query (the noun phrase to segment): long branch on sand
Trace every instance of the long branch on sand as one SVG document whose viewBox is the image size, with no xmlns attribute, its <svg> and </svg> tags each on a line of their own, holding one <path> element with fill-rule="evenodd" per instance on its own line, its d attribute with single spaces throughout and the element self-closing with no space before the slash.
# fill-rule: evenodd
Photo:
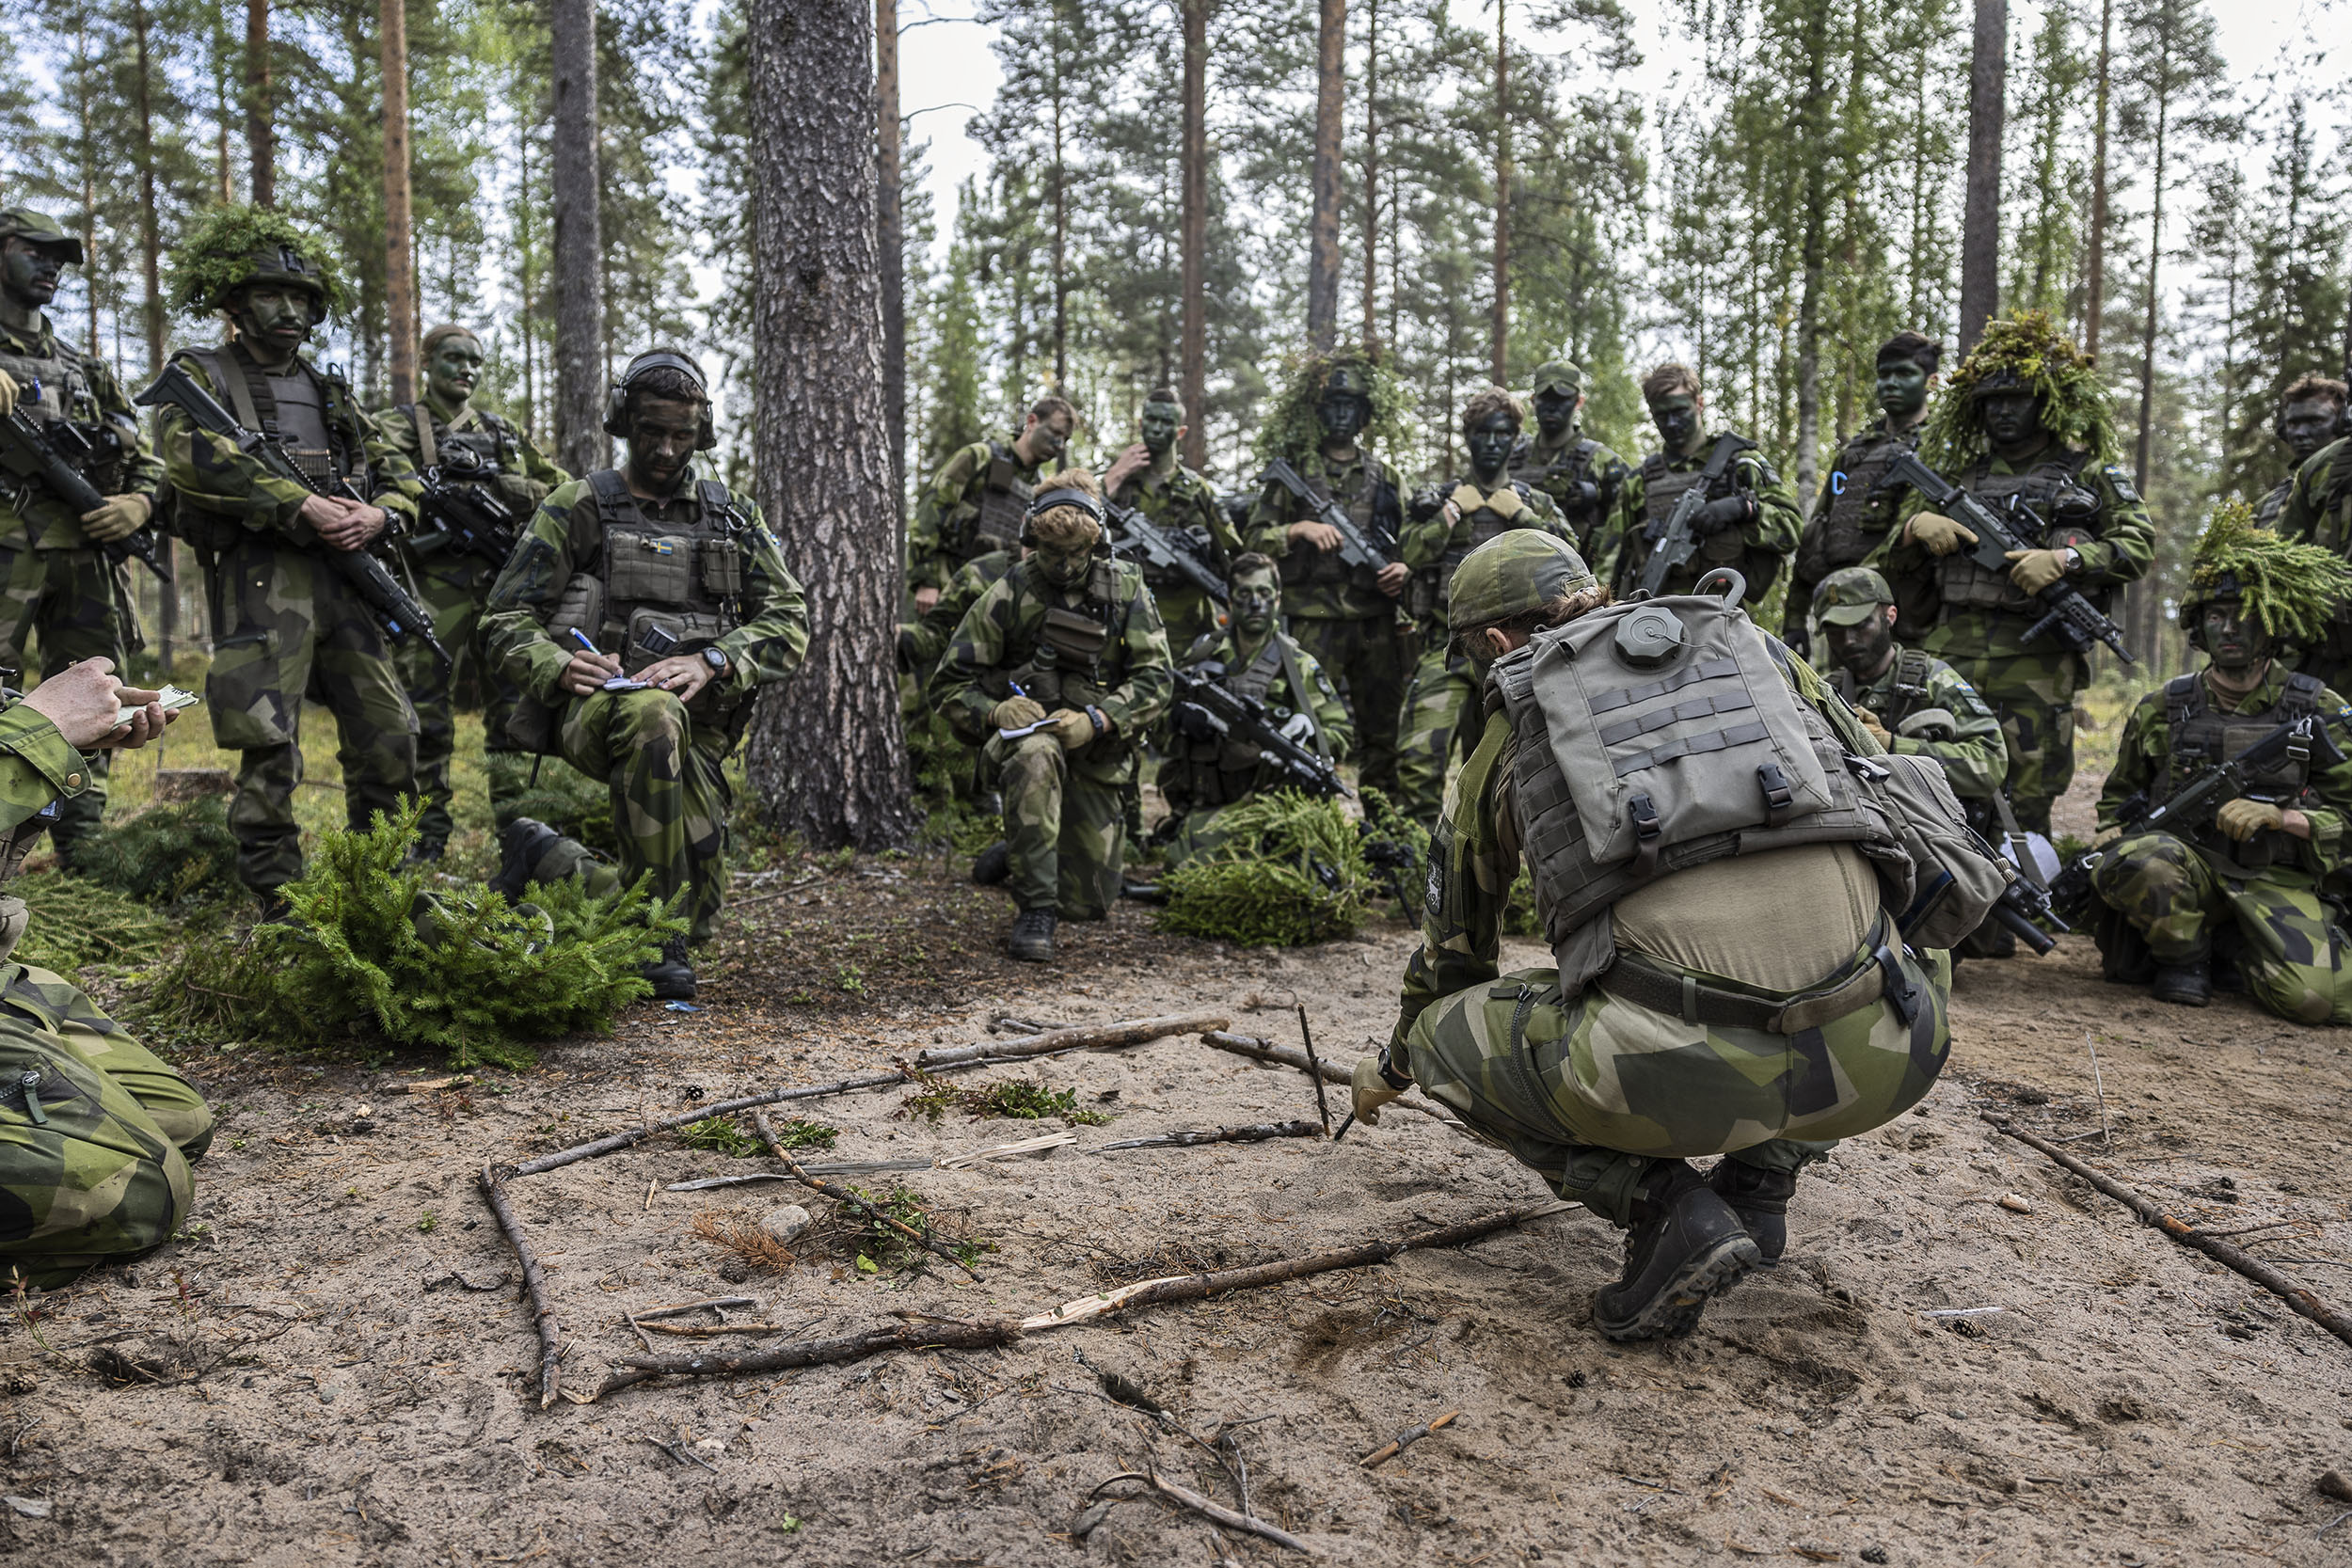
<svg viewBox="0 0 2352 1568">
<path fill-rule="evenodd" d="M 1091 1152 L 1098 1153 L 1122 1149 L 1187 1147 L 1221 1143 L 1243 1143 L 1282 1138 L 1321 1136 L 1327 1129 L 1317 1121 L 1293 1120 L 1283 1122 L 1253 1124 L 1206 1131 L 1184 1131 L 1113 1142 L 1097 1146 Z"/>
<path fill-rule="evenodd" d="M 933 1350 L 976 1350 L 1009 1344 L 1022 1338 L 1019 1323 L 1007 1320 L 989 1320 L 973 1323 L 917 1322 L 866 1330 L 848 1335 L 734 1355 L 706 1354 L 630 1357 L 620 1364 L 627 1370 L 613 1372 L 596 1391 L 596 1397 L 664 1374 L 725 1375 L 770 1372 L 818 1365 L 850 1362 L 900 1349 Z"/>
<path fill-rule="evenodd" d="M 1304 1052 L 1259 1037 L 1215 1030 L 1202 1035 L 1203 1043 L 1219 1050 L 1289 1067 L 1304 1072 L 1315 1072 L 1325 1083 L 1350 1084 L 1350 1071 L 1335 1063 L 1319 1061 L 1311 1064 Z M 1398 1107 L 1438 1119 L 1468 1136 L 1468 1131 L 1452 1112 L 1410 1095 L 1394 1101 Z"/>
<path fill-rule="evenodd" d="M 559 1388 L 562 1346 L 553 1309 L 541 1266 L 509 1204 L 494 1167 L 485 1164 L 477 1180 L 491 1211 L 517 1258 L 522 1271 L 524 1289 L 541 1347 L 539 1377 L 541 1409 L 552 1404 Z"/>
<path fill-rule="evenodd" d="M 780 1161 L 800 1183 L 846 1206 L 872 1222 L 896 1231 L 917 1245 L 955 1264 L 977 1283 L 982 1279 L 954 1248 L 904 1223 L 856 1192 L 816 1178 L 802 1168 L 785 1149 L 762 1109 L 753 1111 L 756 1131 L 773 1157 Z"/>
<path fill-rule="evenodd" d="M 1145 1491 L 1104 1500 L 1083 1513 L 1080 1521 L 1088 1523 L 1088 1532 L 1100 1524 L 1102 1516 L 1094 1513 L 1097 1507 L 1107 1513 L 1107 1505 L 1154 1496 L 1175 1503 L 1227 1528 L 1254 1535 L 1286 1548 L 1311 1557 L 1321 1558 L 1328 1555 L 1324 1549 L 1256 1517 L 1228 1509 L 1185 1487 L 1152 1472 L 1121 1472 L 1098 1484 L 1089 1497 L 1098 1497 L 1104 1489 L 1121 1481 L 1133 1481 L 1144 1483 Z"/>
</svg>

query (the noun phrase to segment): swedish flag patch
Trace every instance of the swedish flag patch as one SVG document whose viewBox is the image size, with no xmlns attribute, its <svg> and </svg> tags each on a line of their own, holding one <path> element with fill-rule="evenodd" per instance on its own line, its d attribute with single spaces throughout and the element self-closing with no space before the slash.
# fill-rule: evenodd
<svg viewBox="0 0 2352 1568">
<path fill-rule="evenodd" d="M 2129 476 L 2120 466 L 2108 465 L 2104 467 L 2103 472 L 2122 502 L 2128 505 L 2140 503 L 2141 499 Z"/>
</svg>

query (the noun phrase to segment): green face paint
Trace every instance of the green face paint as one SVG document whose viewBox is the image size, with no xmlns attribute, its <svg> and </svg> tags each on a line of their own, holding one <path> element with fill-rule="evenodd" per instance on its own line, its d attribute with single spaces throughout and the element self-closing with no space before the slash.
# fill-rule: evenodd
<svg viewBox="0 0 2352 1568">
<path fill-rule="evenodd" d="M 1490 489 L 1501 481 L 1518 436 L 1517 422 L 1505 412 L 1498 411 L 1489 415 L 1466 435 L 1465 440 L 1474 480 L 1482 486 Z"/>
<path fill-rule="evenodd" d="M 1236 630 L 1251 641 L 1261 640 L 1271 630 L 1279 610 L 1280 595 L 1278 578 L 1269 574 L 1254 573 L 1241 578 L 1231 584 L 1231 611 Z"/>
<path fill-rule="evenodd" d="M 1069 589 L 1083 581 L 1090 568 L 1095 554 L 1091 547 L 1063 549 L 1040 546 L 1035 548 L 1032 559 L 1037 562 L 1041 575 L 1057 587 Z"/>
<path fill-rule="evenodd" d="M 1178 436 L 1182 417 L 1173 405 L 1158 404 L 1146 404 L 1139 416 L 1138 428 L 1141 442 L 1155 460 L 1162 457 L 1174 448 Z"/>
<path fill-rule="evenodd" d="M 1535 394 L 1534 408 L 1540 434 L 1547 443 L 1558 443 L 1572 427 L 1580 397 L 1576 391 L 1547 388 Z"/>
<path fill-rule="evenodd" d="M 1924 408 L 1928 394 L 1929 372 L 1914 360 L 1891 359 L 1878 363 L 1875 374 L 1875 391 L 1881 409 L 1894 420 L 1904 420 Z"/>
<path fill-rule="evenodd" d="M 1653 421 L 1668 450 L 1678 454 L 1691 451 L 1702 434 L 1700 411 L 1695 398 L 1686 393 L 1675 393 L 1652 403 L 1648 406 Z"/>
<path fill-rule="evenodd" d="M 2286 406 L 2280 420 L 2280 434 L 2298 464 L 2307 460 L 2331 438 L 2339 424 L 2341 410 L 2331 397 L 2297 399 Z"/>
<path fill-rule="evenodd" d="M 55 297 L 63 267 L 68 264 L 64 247 L 36 245 L 20 237 L 10 237 L 0 249 L 0 291 L 10 302 L 36 309 L 45 306 Z"/>
<path fill-rule="evenodd" d="M 700 438 L 702 406 L 694 402 L 657 397 L 640 397 L 628 415 L 629 464 L 644 488 L 656 495 L 669 494 L 687 472 Z"/>
<path fill-rule="evenodd" d="M 265 358 L 281 361 L 292 357 L 306 341 L 313 325 L 313 297 L 308 291 L 278 284 L 262 284 L 239 289 L 230 296 L 228 310 L 240 337 Z"/>
<path fill-rule="evenodd" d="M 469 336 L 459 335 L 447 338 L 437 344 L 426 366 L 427 387 L 436 402 L 453 412 L 465 409 L 485 356 L 479 342 Z"/>
<path fill-rule="evenodd" d="M 2214 666 L 2227 672 L 2243 671 L 2269 656 L 2272 641 L 2244 612 L 2242 605 L 2218 602 L 2204 609 L 2201 618 L 2201 640 Z"/>
<path fill-rule="evenodd" d="M 1368 422 L 1370 411 L 1368 400 L 1356 393 L 1336 391 L 1326 394 L 1318 404 L 1317 418 L 1327 437 L 1337 442 L 1350 441 L 1363 430 Z"/>
<path fill-rule="evenodd" d="M 2003 391 L 1983 396 L 1977 401 L 1979 416 L 1990 445 L 1997 452 L 2021 450 L 2030 445 L 2043 434 L 2039 415 L 2039 399 L 2028 391 Z"/>
</svg>

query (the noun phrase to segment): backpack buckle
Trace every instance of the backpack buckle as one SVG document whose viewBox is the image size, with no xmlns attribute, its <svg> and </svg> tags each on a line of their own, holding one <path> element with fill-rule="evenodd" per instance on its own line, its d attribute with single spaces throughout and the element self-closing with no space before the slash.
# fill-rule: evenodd
<svg viewBox="0 0 2352 1568">
<path fill-rule="evenodd" d="M 1655 874 L 1658 863 L 1662 829 L 1659 815 L 1649 794 L 1632 796 L 1628 804 L 1628 816 L 1636 836 L 1636 848 L 1632 869 L 1636 876 L 1647 878 Z"/>
<path fill-rule="evenodd" d="M 1789 816 L 1793 802 L 1792 791 L 1782 770 L 1777 764 L 1769 762 L 1757 766 L 1756 775 L 1764 795 L 1767 811 L 1767 826 L 1776 828 L 1782 826 Z"/>
</svg>

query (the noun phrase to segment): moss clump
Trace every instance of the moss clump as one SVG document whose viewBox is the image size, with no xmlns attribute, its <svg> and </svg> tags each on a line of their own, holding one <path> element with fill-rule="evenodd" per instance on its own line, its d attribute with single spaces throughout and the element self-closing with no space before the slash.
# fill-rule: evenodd
<svg viewBox="0 0 2352 1568">
<path fill-rule="evenodd" d="M 1360 927 L 1375 886 L 1359 834 L 1334 800 L 1313 799 L 1294 791 L 1278 791 L 1254 798 L 1221 812 L 1216 824 L 1220 843 L 1208 854 L 1187 862 L 1163 879 L 1168 902 L 1156 918 L 1160 929 L 1250 946 L 1307 944 L 1346 936 Z"/>
</svg>

